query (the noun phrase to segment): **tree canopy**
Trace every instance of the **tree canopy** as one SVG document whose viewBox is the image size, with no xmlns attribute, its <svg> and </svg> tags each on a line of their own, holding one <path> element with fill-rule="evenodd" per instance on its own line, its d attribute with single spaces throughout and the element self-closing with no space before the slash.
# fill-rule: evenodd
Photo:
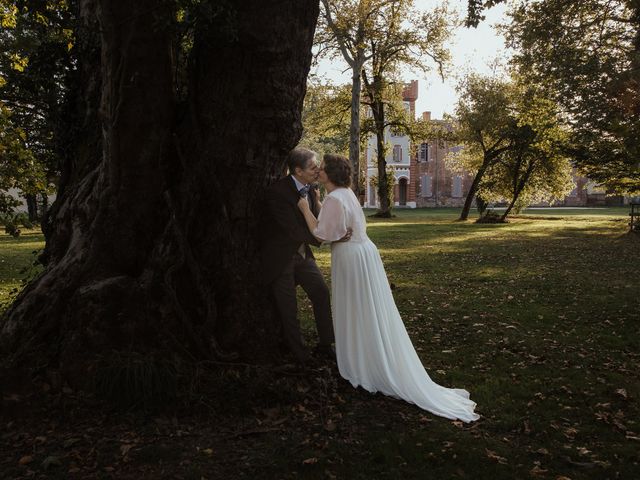
<svg viewBox="0 0 640 480">
<path fill-rule="evenodd" d="M 459 86 L 459 99 L 457 107 L 454 135 L 464 145 L 463 149 L 449 156 L 447 160 L 452 169 L 475 172 L 475 177 L 466 199 L 460 219 L 467 219 L 473 196 L 477 195 L 484 201 L 500 201 L 505 199 L 510 203 L 503 217 L 503 221 L 513 208 L 528 202 L 559 199 L 572 189 L 571 168 L 567 154 L 568 132 L 562 125 L 555 102 L 545 97 L 540 90 L 517 77 L 511 81 L 472 74 L 466 77 Z"/>
<path fill-rule="evenodd" d="M 557 104 L 546 98 L 532 85 L 515 82 L 514 111 L 518 127 L 513 131 L 512 146 L 502 154 L 488 171 L 479 188 L 479 194 L 486 202 L 507 200 L 508 204 L 502 216 L 503 222 L 514 208 L 516 212 L 532 203 L 560 201 L 574 188 L 571 163 L 568 154 L 569 132 L 559 119 Z"/>
<path fill-rule="evenodd" d="M 307 83 L 307 89 L 302 113 L 303 133 L 301 144 L 315 151 L 321 155 L 325 153 L 335 153 L 348 156 L 350 138 L 349 137 L 351 102 L 350 85 L 334 85 L 319 81 L 314 78 L 310 78 Z"/>
<path fill-rule="evenodd" d="M 12 2 L 4 0 L 0 4 L 0 84 L 0 102 L 4 119 L 0 126 L 4 139 L 20 137 L 23 154 L 3 157 L 2 161 L 5 166 L 13 164 L 12 186 L 29 195 L 49 193 L 53 188 L 69 137 L 74 132 L 69 126 L 69 111 L 67 91 L 69 87 L 68 77 L 74 68 L 73 43 L 74 39 L 72 6 L 65 0 L 41 2 L 16 1 Z"/>
<path fill-rule="evenodd" d="M 515 49 L 514 65 L 522 75 L 545 90 L 560 106 L 573 134 L 573 159 L 577 166 L 591 178 L 618 193 L 640 193 L 640 3 L 636 0 L 585 0 L 578 2 L 567 0 L 543 0 L 534 2 L 519 2 L 510 12 L 511 21 L 504 27 L 509 45 Z"/>
</svg>

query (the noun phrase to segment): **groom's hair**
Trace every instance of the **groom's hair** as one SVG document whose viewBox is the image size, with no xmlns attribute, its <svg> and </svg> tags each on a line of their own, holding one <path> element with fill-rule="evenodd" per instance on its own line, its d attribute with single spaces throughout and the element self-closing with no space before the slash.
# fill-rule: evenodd
<svg viewBox="0 0 640 480">
<path fill-rule="evenodd" d="M 350 187 L 352 170 L 349 160 L 343 156 L 331 154 L 325 154 L 323 158 L 324 167 L 324 171 L 330 181 L 338 187 Z"/>
<path fill-rule="evenodd" d="M 292 150 L 289 153 L 286 160 L 290 175 L 295 173 L 295 168 L 305 169 L 309 160 L 315 158 L 317 153 L 307 148 L 301 147 L 297 147 Z"/>
</svg>

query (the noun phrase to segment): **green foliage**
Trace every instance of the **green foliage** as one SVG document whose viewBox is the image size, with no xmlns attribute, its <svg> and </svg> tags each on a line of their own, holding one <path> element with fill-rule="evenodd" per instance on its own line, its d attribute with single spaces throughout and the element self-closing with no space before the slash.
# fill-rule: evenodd
<svg viewBox="0 0 640 480">
<path fill-rule="evenodd" d="M 0 32 L 0 191 L 5 192 L 10 188 L 18 188 L 24 195 L 52 194 L 63 147 L 60 137 L 68 135 L 67 116 L 64 111 L 68 88 L 66 78 L 74 68 L 73 53 L 73 10 L 65 0 L 52 0 L 45 2 L 0 2 L 0 20 L 3 26 Z M 14 207 L 0 200 L 0 209 L 11 212 Z"/>
<path fill-rule="evenodd" d="M 458 141 L 464 144 L 464 148 L 452 160 L 452 167 L 459 165 L 469 171 L 478 170 L 485 160 L 486 153 L 499 152 L 510 147 L 512 139 L 517 128 L 517 121 L 513 114 L 516 89 L 512 82 L 496 77 L 492 77 L 470 74 L 462 79 L 457 87 L 458 101 L 455 112 L 455 136 Z"/>
<path fill-rule="evenodd" d="M 5 228 L 5 232 L 15 238 L 19 237 L 21 232 L 19 228 L 18 229 L 17 224 L 12 221 L 8 221 L 4 223 Z"/>
<path fill-rule="evenodd" d="M 457 142 L 463 145 L 462 150 L 449 154 L 445 160 L 453 171 L 475 172 L 475 176 L 467 195 L 460 217 L 461 220 L 466 220 L 470 211 L 472 198 L 476 195 L 487 170 L 493 166 L 507 150 L 513 148 L 515 139 L 518 135 L 518 122 L 513 113 L 514 108 L 515 88 L 511 82 L 493 77 L 470 74 L 463 78 L 457 87 L 459 99 L 456 108 L 454 124 L 454 136 Z"/>
<path fill-rule="evenodd" d="M 18 189 L 25 194 L 35 194 L 49 191 L 45 169 L 44 165 L 36 159 L 34 152 L 27 146 L 27 136 L 24 130 L 13 123 L 11 116 L 11 111 L 0 102 L 0 214 L 11 214 L 20 202 L 5 192 L 11 189 Z"/>
<path fill-rule="evenodd" d="M 478 192 L 488 201 L 499 201 L 506 199 L 517 214 L 529 204 L 546 201 L 551 202 L 564 198 L 574 187 L 572 179 L 572 166 L 566 154 L 568 149 L 569 133 L 561 125 L 555 103 L 544 97 L 533 86 L 515 85 L 518 91 L 514 104 L 518 127 L 513 132 L 513 148 L 507 150 L 487 172 Z M 503 218 L 509 214 L 508 209 Z"/>
<path fill-rule="evenodd" d="M 498 4 L 507 1 L 505 0 L 468 0 L 467 5 L 467 16 L 465 21 L 466 27 L 477 27 L 479 23 L 485 19 L 484 15 L 482 14 L 485 9 L 490 8 Z"/>
<path fill-rule="evenodd" d="M 567 154 L 569 147 L 569 132 L 562 124 L 556 103 L 545 96 L 543 91 L 517 77 L 512 81 L 469 75 L 458 89 L 461 95 L 456 111 L 457 119 L 455 135 L 464 145 L 463 149 L 448 155 L 446 161 L 452 170 L 477 172 L 478 186 L 476 193 L 486 202 L 509 201 L 509 207 L 503 216 L 503 220 L 513 208 L 517 212 L 530 203 L 561 199 L 573 188 L 571 163 Z"/>
<path fill-rule="evenodd" d="M 571 126 L 574 160 L 585 174 L 619 194 L 640 192 L 640 6 L 637 1 L 621 0 L 588 0 L 577 2 L 569 0 L 544 0 L 535 2 L 517 2 L 511 10 L 511 22 L 504 27 L 509 43 L 517 50 L 512 62 L 521 75 L 547 91 L 547 95 L 563 107 L 563 114 Z"/>
<path fill-rule="evenodd" d="M 0 214 L 7 215 L 12 213 L 16 207 L 20 206 L 20 201 L 14 197 L 8 194 L 4 193 L 0 191 Z"/>
<path fill-rule="evenodd" d="M 312 77 L 308 81 L 302 114 L 303 134 L 300 144 L 317 152 L 321 158 L 324 153 L 334 153 L 347 156 L 349 147 L 349 130 L 351 98 L 350 97 L 350 85 L 343 85 L 337 86 L 329 84 L 322 84 L 319 79 Z"/>
</svg>

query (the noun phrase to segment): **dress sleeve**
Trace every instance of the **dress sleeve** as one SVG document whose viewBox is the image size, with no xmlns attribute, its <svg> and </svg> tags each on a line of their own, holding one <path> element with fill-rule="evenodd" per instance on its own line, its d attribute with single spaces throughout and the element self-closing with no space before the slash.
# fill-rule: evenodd
<svg viewBox="0 0 640 480">
<path fill-rule="evenodd" d="M 344 237 L 347 232 L 346 219 L 344 206 L 340 200 L 329 195 L 324 201 L 318 219 L 318 225 L 313 234 L 324 241 L 329 242 L 336 241 Z"/>
</svg>

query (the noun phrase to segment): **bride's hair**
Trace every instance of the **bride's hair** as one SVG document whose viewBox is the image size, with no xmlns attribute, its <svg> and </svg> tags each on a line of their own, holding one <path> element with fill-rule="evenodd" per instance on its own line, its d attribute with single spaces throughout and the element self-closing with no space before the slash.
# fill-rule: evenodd
<svg viewBox="0 0 640 480">
<path fill-rule="evenodd" d="M 329 180 L 338 187 L 349 187 L 351 184 L 351 178 L 352 170 L 348 159 L 339 155 L 329 154 L 325 154 L 323 158 L 324 166 L 324 170 Z"/>
</svg>

